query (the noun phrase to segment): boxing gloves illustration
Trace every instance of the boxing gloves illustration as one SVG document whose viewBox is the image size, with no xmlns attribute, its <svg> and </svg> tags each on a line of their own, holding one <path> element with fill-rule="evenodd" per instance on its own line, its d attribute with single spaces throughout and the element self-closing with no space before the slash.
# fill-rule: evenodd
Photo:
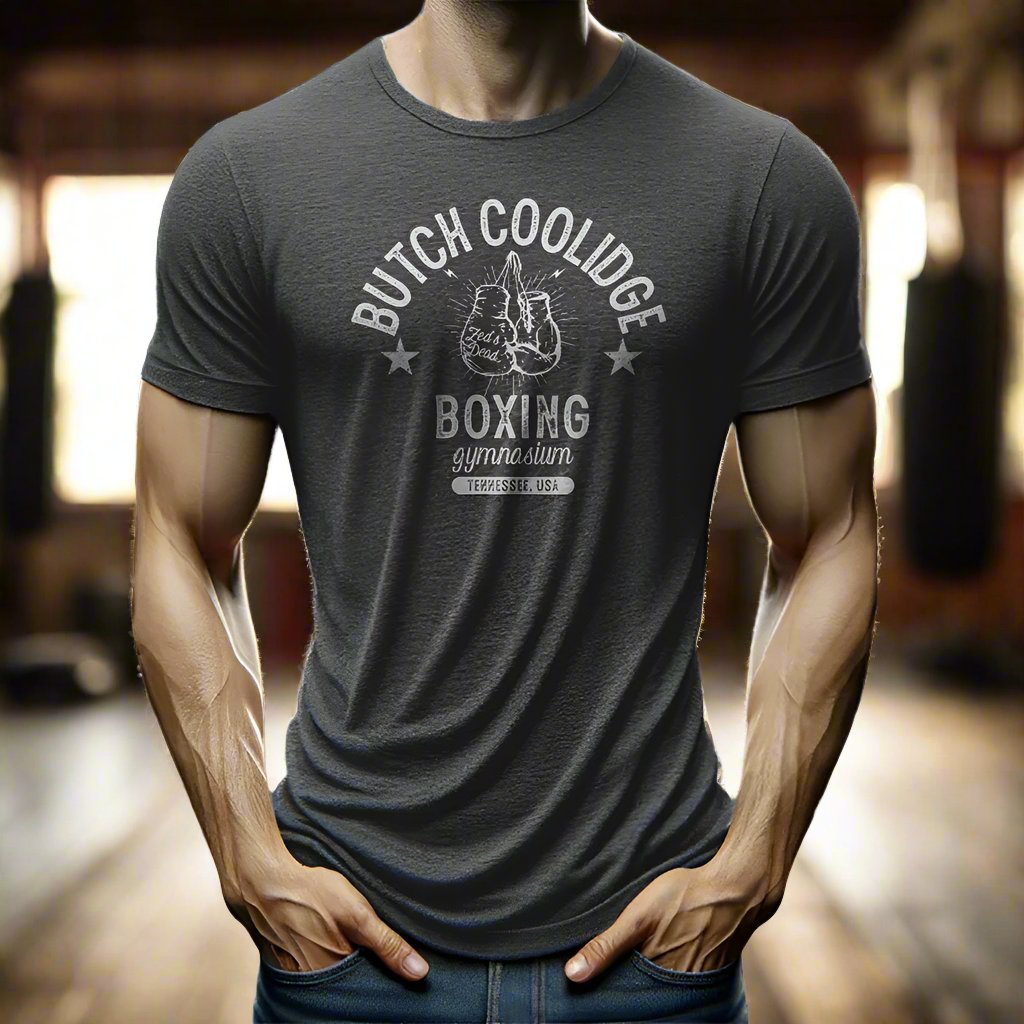
<svg viewBox="0 0 1024 1024">
<path fill-rule="evenodd" d="M 484 284 L 476 288 L 472 311 L 462 331 L 460 346 L 463 360 L 472 371 L 489 376 L 500 376 L 511 372 L 515 367 L 512 353 L 517 342 L 518 328 L 509 315 L 510 295 L 506 288 L 499 284 Z"/>
<path fill-rule="evenodd" d="M 531 376 L 539 376 L 553 369 L 559 361 L 561 353 L 561 338 L 559 329 L 552 315 L 549 292 L 525 288 L 521 278 L 522 264 L 518 253 L 510 252 L 500 275 L 494 283 L 476 287 L 472 310 L 461 333 L 460 346 L 463 361 L 474 372 L 489 376 L 500 376 L 515 371 Z"/>
<path fill-rule="evenodd" d="M 537 290 L 521 292 L 520 303 L 520 335 L 514 356 L 516 368 L 526 375 L 537 376 L 546 373 L 558 363 L 561 353 L 561 340 L 559 328 L 552 317 L 549 293 Z"/>
</svg>

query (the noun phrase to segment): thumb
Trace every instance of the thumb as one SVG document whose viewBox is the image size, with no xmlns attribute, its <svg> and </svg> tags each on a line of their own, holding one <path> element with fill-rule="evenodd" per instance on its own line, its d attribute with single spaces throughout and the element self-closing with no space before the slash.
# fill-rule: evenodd
<svg viewBox="0 0 1024 1024">
<path fill-rule="evenodd" d="M 637 917 L 622 915 L 607 929 L 593 938 L 566 963 L 565 974 L 573 981 L 583 981 L 592 977 L 607 967 L 621 955 L 636 945 L 642 937 L 641 925 Z"/>
<path fill-rule="evenodd" d="M 350 925 L 349 930 L 358 943 L 372 949 L 396 974 L 416 981 L 427 973 L 429 965 L 403 938 L 386 924 L 371 910 L 366 910 L 358 919 Z"/>
</svg>

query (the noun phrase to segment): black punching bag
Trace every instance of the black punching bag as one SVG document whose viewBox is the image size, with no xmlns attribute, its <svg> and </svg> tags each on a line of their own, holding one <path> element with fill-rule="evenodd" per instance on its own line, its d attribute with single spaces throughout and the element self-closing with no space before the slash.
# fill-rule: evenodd
<svg viewBox="0 0 1024 1024">
<path fill-rule="evenodd" d="M 981 572 L 991 560 L 998 542 L 1000 517 L 1000 468 L 1004 338 L 1001 288 L 960 259 L 946 267 L 927 267 L 908 287 L 902 405 L 904 538 L 908 558 L 917 569 L 929 575 L 960 578 Z"/>
<path fill-rule="evenodd" d="M 25 272 L 14 281 L 6 307 L 0 317 L 0 328 L 5 368 L 5 390 L 0 441 L 0 507 L 5 531 L 10 534 L 29 534 L 47 525 L 53 508 L 53 386 L 55 291 L 49 273 L 42 271 Z"/>
</svg>

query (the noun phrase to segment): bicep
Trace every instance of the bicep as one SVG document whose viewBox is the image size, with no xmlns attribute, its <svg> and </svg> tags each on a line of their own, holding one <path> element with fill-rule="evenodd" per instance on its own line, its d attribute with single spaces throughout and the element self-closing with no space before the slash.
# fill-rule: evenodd
<svg viewBox="0 0 1024 1024">
<path fill-rule="evenodd" d="M 816 539 L 831 543 L 843 539 L 860 522 L 873 533 L 875 529 L 873 470 L 875 444 L 875 397 L 870 381 L 830 395 L 767 411 L 740 415 L 736 421 L 736 437 L 743 479 L 752 508 L 775 550 L 797 560 Z"/>
<path fill-rule="evenodd" d="M 263 489 L 276 425 L 270 416 L 234 413 L 189 402 L 144 381 L 141 389 L 138 422 L 136 476 L 137 519 L 152 523 L 160 534 L 196 552 L 210 567 L 229 566 L 235 549 L 255 513 Z"/>
</svg>

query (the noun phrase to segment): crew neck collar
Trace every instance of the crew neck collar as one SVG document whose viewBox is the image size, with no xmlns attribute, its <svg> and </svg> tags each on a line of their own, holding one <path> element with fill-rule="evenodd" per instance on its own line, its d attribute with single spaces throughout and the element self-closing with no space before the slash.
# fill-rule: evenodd
<svg viewBox="0 0 1024 1024">
<path fill-rule="evenodd" d="M 371 69 L 381 86 L 396 102 L 418 118 L 439 128 L 456 134 L 489 137 L 510 137 L 530 135 L 551 130 L 581 117 L 605 101 L 620 85 L 630 69 L 637 54 L 637 44 L 627 33 L 617 32 L 623 43 L 612 65 L 601 80 L 587 93 L 561 108 L 530 118 L 506 121 L 464 119 L 448 113 L 417 98 L 398 81 L 387 58 L 382 35 L 375 37 L 369 45 L 369 61 Z"/>
</svg>

